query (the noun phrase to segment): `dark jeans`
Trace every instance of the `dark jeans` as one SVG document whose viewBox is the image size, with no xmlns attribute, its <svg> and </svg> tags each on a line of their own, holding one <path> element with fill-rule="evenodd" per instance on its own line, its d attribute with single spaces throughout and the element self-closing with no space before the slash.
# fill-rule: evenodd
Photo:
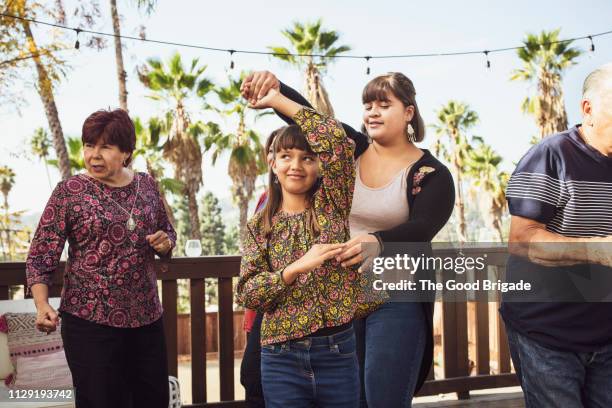
<svg viewBox="0 0 612 408">
<path fill-rule="evenodd" d="M 166 347 L 162 319 L 146 326 L 135 328 L 118 328 L 97 324 L 66 313 L 61 313 L 62 323 L 61 332 L 68 364 L 72 374 L 77 408 L 138 408 L 142 407 L 153 408 L 167 408 L 169 403 L 169 392 Z"/>
<path fill-rule="evenodd" d="M 388 302 L 363 319 L 355 320 L 354 325 L 356 334 L 362 387 L 361 392 L 361 408 L 400 408 L 411 407 L 412 400 L 416 384 L 418 379 L 425 348 L 427 324 L 422 304 L 413 302 Z"/>
<path fill-rule="evenodd" d="M 314 406 L 320 408 L 357 408 L 359 404 L 359 381 L 354 330 L 350 328 L 334 335 L 326 336 L 308 337 L 276 344 L 262 346 L 261 363 L 262 381 L 267 408 L 310 408 Z"/>
<path fill-rule="evenodd" d="M 251 330 L 247 335 L 247 341 L 240 369 L 240 381 L 245 389 L 245 398 L 248 408 L 265 408 L 265 404 L 261 380 L 261 356 L 260 333 L 263 314 L 257 313 Z"/>
<path fill-rule="evenodd" d="M 579 408 L 583 407 L 592 408 L 599 408 L 612 407 L 612 345 L 608 345 L 595 352 L 573 352 L 553 350 L 543 346 L 507 326 L 507 332 L 512 360 L 524 393 L 526 408 Z"/>
</svg>

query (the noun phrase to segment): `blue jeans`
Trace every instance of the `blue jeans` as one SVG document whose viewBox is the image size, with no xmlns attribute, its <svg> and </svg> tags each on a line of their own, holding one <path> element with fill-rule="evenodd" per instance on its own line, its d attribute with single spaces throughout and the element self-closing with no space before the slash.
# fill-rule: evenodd
<svg viewBox="0 0 612 408">
<path fill-rule="evenodd" d="M 595 352 L 574 352 L 553 350 L 543 346 L 507 326 L 508 338 L 512 360 L 524 393 L 526 408 L 546 408 L 550 407 L 577 408 L 597 408 L 612 407 L 612 345 L 608 345 Z"/>
<path fill-rule="evenodd" d="M 427 324 L 422 304 L 413 302 L 387 302 L 364 319 L 355 320 L 354 324 L 357 340 L 357 345 L 362 385 L 360 407 L 365 408 L 400 408 L 411 407 L 415 387 L 417 382 L 425 348 Z"/>
<path fill-rule="evenodd" d="M 353 327 L 331 336 L 307 337 L 270 345 L 262 345 L 261 362 L 262 385 L 267 408 L 299 408 L 303 407 L 338 408 L 356 408 L 359 404 L 359 387 L 358 364 L 356 354 L 356 342 Z"/>
</svg>

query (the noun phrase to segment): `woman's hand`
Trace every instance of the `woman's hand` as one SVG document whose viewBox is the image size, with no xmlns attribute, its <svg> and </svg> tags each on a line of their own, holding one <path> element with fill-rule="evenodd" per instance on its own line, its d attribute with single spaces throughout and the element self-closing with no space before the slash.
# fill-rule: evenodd
<svg viewBox="0 0 612 408">
<path fill-rule="evenodd" d="M 168 236 L 164 231 L 159 230 L 153 234 L 146 236 L 146 239 L 150 246 L 158 253 L 162 255 L 166 255 L 172 248 L 172 243 Z"/>
<path fill-rule="evenodd" d="M 37 316 L 35 322 L 35 326 L 39 331 L 44 332 L 48 334 L 55 331 L 59 323 L 59 319 L 57 311 L 48 303 L 46 302 L 37 306 Z"/>
<path fill-rule="evenodd" d="M 257 71 L 255 72 L 251 72 L 242 82 L 240 91 L 243 97 L 252 105 L 256 105 L 257 101 L 267 95 L 270 89 L 274 89 L 280 92 L 280 82 L 275 75 L 268 71 Z"/>
<path fill-rule="evenodd" d="M 249 101 L 248 106 L 253 109 L 267 109 L 265 108 L 279 109 L 280 105 L 284 103 L 286 98 L 281 95 L 279 91 L 271 87 L 266 94 L 255 101 L 251 100 Z"/>
<path fill-rule="evenodd" d="M 343 250 L 345 244 L 314 244 L 309 250 L 309 251 L 296 261 L 285 268 L 282 274 L 282 277 L 286 284 L 290 284 L 294 282 L 300 274 L 307 273 L 320 266 L 326 261 L 333 258 Z"/>
<path fill-rule="evenodd" d="M 345 249 L 336 258 L 337 262 L 341 262 L 342 267 L 346 267 L 361 263 L 360 272 L 367 268 L 372 263 L 374 258 L 380 255 L 381 249 L 378 239 L 373 234 L 363 234 L 355 237 L 345 243 Z"/>
</svg>

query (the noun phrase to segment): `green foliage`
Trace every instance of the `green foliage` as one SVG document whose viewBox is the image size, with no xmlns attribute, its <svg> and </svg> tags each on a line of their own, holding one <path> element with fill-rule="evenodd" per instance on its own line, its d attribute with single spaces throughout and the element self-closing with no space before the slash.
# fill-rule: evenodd
<svg viewBox="0 0 612 408">
<path fill-rule="evenodd" d="M 230 153 L 230 161 L 236 166 L 244 170 L 251 170 L 254 162 L 256 170 L 262 155 L 262 146 L 258 135 L 254 130 L 246 128 L 247 112 L 247 103 L 240 95 L 240 85 L 247 74 L 243 71 L 238 79 L 228 78 L 229 85 L 223 87 L 219 87 L 214 90 L 220 101 L 224 105 L 224 109 L 214 109 L 225 116 L 236 115 L 238 120 L 238 127 L 236 133 L 223 133 L 219 125 L 213 122 L 206 123 L 202 128 L 204 147 L 205 151 L 213 150 L 211 163 L 215 164 L 218 157 L 226 151 Z M 262 116 L 271 112 L 257 113 L 253 118 L 253 121 Z"/>
<path fill-rule="evenodd" d="M 500 187 L 498 175 L 499 171 L 498 168 L 503 159 L 490 145 L 486 144 L 482 138 L 476 136 L 472 138 L 473 146 L 469 151 L 466 158 L 466 173 L 473 178 L 475 186 L 480 187 L 489 192 L 497 191 Z"/>
<path fill-rule="evenodd" d="M 67 145 L 69 159 L 71 168 L 74 170 L 80 171 L 86 169 L 83 157 L 83 147 L 81 139 L 77 137 L 68 137 L 66 141 Z M 57 168 L 59 168 L 58 160 L 54 159 L 48 160 L 48 164 L 49 164 Z"/>
<path fill-rule="evenodd" d="M 143 10 L 147 15 L 151 15 L 155 9 L 155 8 L 157 4 L 157 0 L 130 0 L 136 5 L 138 9 Z"/>
<path fill-rule="evenodd" d="M 517 55 L 523 64 L 522 68 L 513 70 L 509 80 L 516 81 L 525 81 L 537 85 L 534 94 L 527 96 L 521 105 L 522 112 L 535 117 L 536 123 L 540 130 L 540 137 L 567 129 L 567 116 L 565 108 L 561 82 L 563 71 L 577 63 L 577 58 L 583 53 L 582 49 L 571 47 L 572 41 L 559 41 L 559 29 L 551 31 L 543 31 L 538 35 L 529 33 L 523 42 L 523 46 L 517 50 Z"/>
<path fill-rule="evenodd" d="M 240 239 L 239 236 L 240 232 L 239 231 L 238 225 L 234 224 L 228 229 L 225 235 L 224 243 L 225 249 L 227 255 L 240 255 L 239 244 Z"/>
<path fill-rule="evenodd" d="M 559 37 L 560 29 L 550 31 L 542 31 L 539 35 L 528 33 L 523 43 L 523 47 L 517 50 L 517 54 L 524 64 L 523 68 L 514 70 L 510 80 L 517 80 L 530 81 L 538 79 L 538 75 L 542 70 L 551 73 L 561 75 L 564 70 L 577 63 L 576 59 L 584 52 L 578 48 L 569 47 L 573 41 L 567 41 L 559 42 Z"/>
<path fill-rule="evenodd" d="M 164 169 L 164 160 L 162 155 L 163 149 L 163 144 L 161 141 L 161 137 L 168 134 L 172 121 L 172 116 L 171 112 L 167 112 L 166 116 L 162 119 L 155 117 L 149 118 L 145 125 L 139 117 L 133 118 L 136 136 L 136 146 L 132 156 L 134 160 L 142 157 L 146 164 L 146 171 L 159 181 L 163 194 L 181 194 L 184 188 L 184 184 L 173 178 L 163 177 Z"/>
<path fill-rule="evenodd" d="M 319 71 L 323 72 L 330 61 L 330 58 L 341 54 L 350 51 L 350 47 L 346 45 L 342 45 L 334 47 L 339 38 L 339 34 L 332 30 L 326 31 L 322 29 L 322 21 L 320 19 L 312 23 L 308 23 L 294 22 L 290 28 L 285 29 L 281 32 L 288 40 L 293 48 L 292 52 L 287 47 L 279 46 L 272 46 L 268 47 L 271 51 L 275 53 L 275 57 L 298 66 L 304 65 L 312 63 Z M 296 54 L 301 54 L 306 56 L 298 56 L 286 55 L 291 53 Z M 321 57 L 312 57 L 312 54 L 321 55 Z"/>
<path fill-rule="evenodd" d="M 219 201 L 212 192 L 207 192 L 201 201 L 200 210 L 200 226 L 202 237 L 202 256 L 213 255 L 220 255 L 225 254 L 225 226 L 222 217 Z"/>
<path fill-rule="evenodd" d="M 21 217 L 25 211 L 9 211 L 8 196 L 14 186 L 16 175 L 10 167 L 6 166 L 0 166 L 0 192 L 2 193 L 4 201 L 2 206 L 4 210 L 0 215 L 0 249 L 3 261 L 12 260 L 23 260 L 29 246 L 29 234 L 32 232 L 28 229 L 23 229 L 21 223 Z"/>
<path fill-rule="evenodd" d="M 10 167 L 6 166 L 0 166 L 0 191 L 6 198 L 14 185 L 16 176 L 14 172 Z"/>
<path fill-rule="evenodd" d="M 147 60 L 147 65 L 138 69 L 139 78 L 146 87 L 154 91 L 149 97 L 156 100 L 173 100 L 178 102 L 184 100 L 193 92 L 199 97 L 203 97 L 214 88 L 213 82 L 202 76 L 207 67 L 206 65 L 198 66 L 199 62 L 198 58 L 193 59 L 189 65 L 189 69 L 185 70 L 181 56 L 178 52 L 173 54 L 166 64 L 157 58 L 151 58 Z"/>
<path fill-rule="evenodd" d="M 35 130 L 34 134 L 30 140 L 30 149 L 32 154 L 36 157 L 45 161 L 50 156 L 52 145 L 51 141 L 48 134 L 44 128 L 40 127 Z"/>
<path fill-rule="evenodd" d="M 442 154 L 445 160 L 453 163 L 463 169 L 464 162 L 470 148 L 465 132 L 476 125 L 479 119 L 477 113 L 471 109 L 467 103 L 459 102 L 451 100 L 440 108 L 437 113 L 437 122 L 431 126 L 436 130 L 437 137 L 434 146 L 434 150 L 436 155 Z"/>
</svg>

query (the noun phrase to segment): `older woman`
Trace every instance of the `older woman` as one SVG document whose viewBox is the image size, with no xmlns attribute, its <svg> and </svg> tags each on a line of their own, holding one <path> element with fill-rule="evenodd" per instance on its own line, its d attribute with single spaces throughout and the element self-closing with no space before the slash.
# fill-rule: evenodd
<svg viewBox="0 0 612 408">
<path fill-rule="evenodd" d="M 154 255 L 169 257 L 177 236 L 167 217 L 155 180 L 143 173 L 136 173 L 128 168 L 135 145 L 134 125 L 124 110 L 94 112 L 85 121 L 82 128 L 83 155 L 87 172 L 72 177 L 59 183 L 49 199 L 32 242 L 27 261 L 27 283 L 33 295 L 38 314 L 36 324 L 39 330 L 49 332 L 56 330 L 59 321 L 58 314 L 48 303 L 48 288 L 59 261 L 66 239 L 69 244 L 68 259 L 59 311 L 62 319 L 61 331 L 67 360 L 73 377 L 77 407 L 122 407 L 127 406 L 167 407 L 169 398 L 166 348 L 162 323 L 162 308 L 159 300 L 153 263 Z"/>
</svg>

